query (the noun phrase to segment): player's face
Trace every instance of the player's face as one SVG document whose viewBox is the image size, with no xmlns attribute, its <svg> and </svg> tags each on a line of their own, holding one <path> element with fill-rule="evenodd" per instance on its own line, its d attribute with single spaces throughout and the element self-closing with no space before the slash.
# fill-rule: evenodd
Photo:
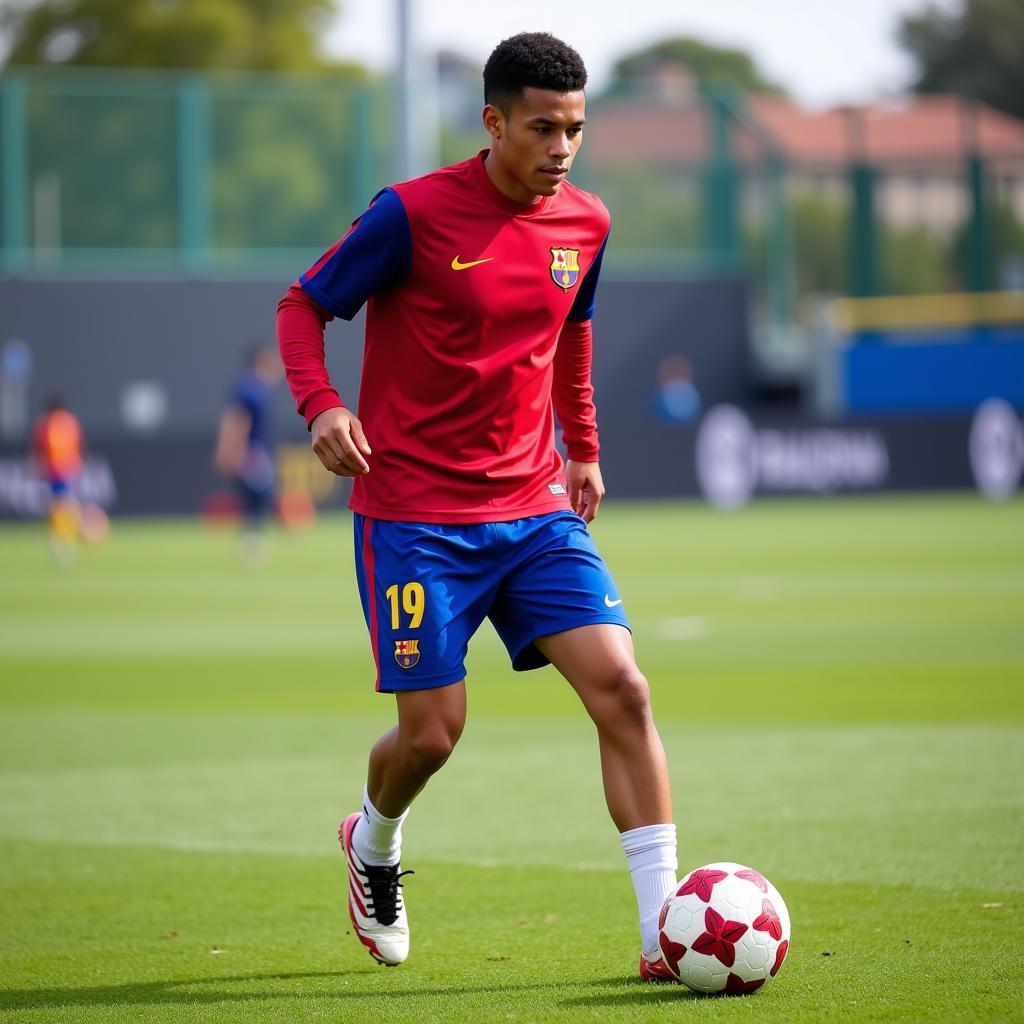
<svg viewBox="0 0 1024 1024">
<path fill-rule="evenodd" d="M 581 144 L 585 110 L 584 91 L 562 93 L 528 86 L 519 101 L 514 103 L 507 113 L 490 104 L 484 107 L 483 120 L 493 141 L 486 165 L 492 179 L 499 189 L 511 198 L 520 202 L 532 202 L 541 197 L 555 195 L 567 175 L 573 159 Z"/>
</svg>

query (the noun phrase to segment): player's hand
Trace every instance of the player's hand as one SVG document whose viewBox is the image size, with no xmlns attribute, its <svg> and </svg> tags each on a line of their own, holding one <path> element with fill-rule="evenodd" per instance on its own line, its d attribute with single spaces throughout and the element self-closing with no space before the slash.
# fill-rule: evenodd
<svg viewBox="0 0 1024 1024">
<path fill-rule="evenodd" d="M 334 407 L 319 414 L 311 423 L 312 446 L 324 467 L 337 476 L 351 477 L 367 474 L 370 468 L 366 458 L 373 453 L 363 431 L 359 419 L 346 408 Z"/>
<path fill-rule="evenodd" d="M 570 504 L 575 512 L 588 524 L 596 517 L 599 506 L 606 492 L 598 462 L 580 462 L 571 460 L 566 462 L 566 472 Z"/>
</svg>

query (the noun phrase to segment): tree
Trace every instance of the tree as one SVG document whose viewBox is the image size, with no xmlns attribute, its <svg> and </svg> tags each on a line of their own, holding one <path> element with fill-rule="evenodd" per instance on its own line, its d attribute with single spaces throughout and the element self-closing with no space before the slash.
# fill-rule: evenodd
<svg viewBox="0 0 1024 1024">
<path fill-rule="evenodd" d="M 790 212 L 792 222 L 797 292 L 802 295 L 809 293 L 844 294 L 847 284 L 846 258 L 848 233 L 847 213 L 840 205 L 812 193 L 800 193 L 793 199 Z"/>
<path fill-rule="evenodd" d="M 1024 120 L 1024 5 L 1020 0 L 965 0 L 959 12 L 932 4 L 920 13 L 903 17 L 899 31 L 899 40 L 918 64 L 918 77 L 913 87 L 916 91 L 928 93 L 952 93 L 978 100 Z"/>
<path fill-rule="evenodd" d="M 661 41 L 621 57 L 613 67 L 613 83 L 609 90 L 611 94 L 628 92 L 630 80 L 640 77 L 659 64 L 682 66 L 691 72 L 701 84 L 725 87 L 743 91 L 765 93 L 782 93 L 784 89 L 763 76 L 753 59 L 742 50 L 715 46 L 691 37 L 675 37 Z"/>
<path fill-rule="evenodd" d="M 335 0 L 43 0 L 0 6 L 0 28 L 11 42 L 6 62 L 13 65 L 132 67 L 225 70 L 322 70 L 335 67 L 318 52 L 318 33 L 336 13 Z"/>
<path fill-rule="evenodd" d="M 1020 274 L 1020 269 L 1024 262 L 1024 225 L 1017 218 L 1014 208 L 1006 202 L 990 199 L 986 212 L 993 279 L 991 286 L 996 288 L 1011 287 L 1010 279 Z M 958 228 L 953 241 L 953 260 L 962 280 L 970 280 L 969 263 L 970 257 L 969 226 L 966 222 Z"/>
<path fill-rule="evenodd" d="M 0 15 L 13 43 L 10 64 L 55 67 L 74 65 L 121 69 L 99 79 L 99 89 L 79 90 L 80 75 L 59 76 L 39 90 L 35 84 L 52 76 L 26 75 L 25 150 L 33 155 L 23 203 L 29 210 L 34 183 L 46 179 L 58 185 L 60 245 L 70 250 L 146 253 L 164 259 L 184 243 L 181 148 L 197 136 L 181 137 L 185 86 L 177 75 L 149 75 L 134 68 L 221 70 L 320 70 L 334 74 L 327 88 L 322 78 L 206 75 L 191 122 L 205 142 L 194 154 L 206 202 L 191 207 L 204 212 L 202 236 L 214 259 L 254 251 L 321 246 L 325 222 L 341 228 L 367 201 L 357 161 L 372 161 L 383 148 L 376 134 L 388 120 L 368 117 L 369 129 L 361 129 L 363 104 L 375 102 L 370 75 L 360 67 L 330 64 L 317 54 L 317 24 L 335 11 L 334 0 L 40 0 L 0 0 Z"/>
</svg>

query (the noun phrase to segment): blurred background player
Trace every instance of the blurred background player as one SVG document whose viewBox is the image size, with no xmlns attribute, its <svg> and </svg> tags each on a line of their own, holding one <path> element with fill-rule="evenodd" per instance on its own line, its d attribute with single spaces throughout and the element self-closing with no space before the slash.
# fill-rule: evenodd
<svg viewBox="0 0 1024 1024">
<path fill-rule="evenodd" d="M 251 350 L 220 422 L 214 460 L 217 470 L 232 480 L 242 507 L 242 530 L 239 555 L 246 566 L 257 567 L 264 563 L 266 556 L 265 526 L 268 512 L 272 510 L 275 492 L 275 475 L 272 434 L 272 403 L 273 391 L 281 376 L 281 367 L 276 348 L 261 344 Z"/>
<path fill-rule="evenodd" d="M 80 528 L 80 508 L 74 487 L 82 470 L 84 438 L 81 426 L 62 398 L 54 396 L 46 403 L 46 410 L 36 422 L 32 436 L 32 454 L 50 489 L 48 524 L 51 550 L 58 565 L 67 566 L 74 560 Z"/>
</svg>

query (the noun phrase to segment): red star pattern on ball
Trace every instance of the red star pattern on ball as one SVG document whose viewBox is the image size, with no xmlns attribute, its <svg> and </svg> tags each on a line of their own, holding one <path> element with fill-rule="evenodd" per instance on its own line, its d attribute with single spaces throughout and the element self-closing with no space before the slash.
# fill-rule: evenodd
<svg viewBox="0 0 1024 1024">
<path fill-rule="evenodd" d="M 788 951 L 790 941 L 786 940 L 781 943 L 778 948 L 776 954 L 775 962 L 770 971 L 771 978 L 775 976 L 781 967 Z"/>
<path fill-rule="evenodd" d="M 766 932 L 777 941 L 782 940 L 782 923 L 770 900 L 764 899 L 762 903 L 762 913 L 753 921 L 753 930 Z"/>
<path fill-rule="evenodd" d="M 742 878 L 754 884 L 762 893 L 767 894 L 768 890 L 768 884 L 766 879 L 758 872 L 752 869 L 745 869 L 735 872 L 736 877 Z"/>
<path fill-rule="evenodd" d="M 662 931 L 659 936 L 659 944 L 665 961 L 669 969 L 676 978 L 680 977 L 678 966 L 679 962 L 686 953 L 686 948 L 684 944 L 672 942 Z"/>
<path fill-rule="evenodd" d="M 677 891 L 678 897 L 695 893 L 704 903 L 709 903 L 714 885 L 726 878 L 728 873 L 715 869 L 702 868 L 695 871 L 691 874 Z"/>
<path fill-rule="evenodd" d="M 694 942 L 692 948 L 695 952 L 714 957 L 727 967 L 732 967 L 735 961 L 735 944 L 749 928 L 745 923 L 725 919 L 710 906 L 705 913 L 705 931 Z"/>
<path fill-rule="evenodd" d="M 737 975 L 730 973 L 727 978 L 726 984 L 724 992 L 731 995 L 744 995 L 753 993 L 764 984 L 764 979 L 756 979 L 748 982 L 744 981 Z"/>
</svg>

